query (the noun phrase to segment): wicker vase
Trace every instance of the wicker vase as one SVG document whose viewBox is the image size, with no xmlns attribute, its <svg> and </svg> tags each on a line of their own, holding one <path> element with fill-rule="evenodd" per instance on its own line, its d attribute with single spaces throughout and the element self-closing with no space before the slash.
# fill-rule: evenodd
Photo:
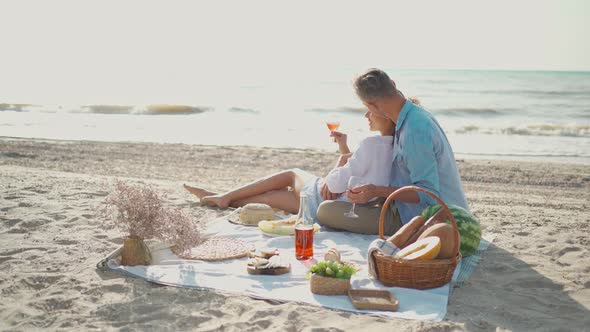
<svg viewBox="0 0 590 332">
<path fill-rule="evenodd" d="M 325 277 L 315 274 L 314 273 L 311 277 L 310 285 L 312 293 L 320 295 L 346 295 L 349 289 L 351 288 L 350 279 L 342 279 L 329 277 Z"/>
<path fill-rule="evenodd" d="M 129 237 L 124 241 L 123 248 L 121 254 L 121 264 L 129 266 L 142 265 L 150 265 L 152 258 L 150 251 L 144 240 L 137 237 Z"/>
</svg>

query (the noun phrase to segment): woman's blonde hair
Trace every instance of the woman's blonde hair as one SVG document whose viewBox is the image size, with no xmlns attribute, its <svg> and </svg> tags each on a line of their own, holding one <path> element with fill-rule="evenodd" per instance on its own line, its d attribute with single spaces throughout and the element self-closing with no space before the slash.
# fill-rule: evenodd
<svg viewBox="0 0 590 332">
<path fill-rule="evenodd" d="M 409 100 L 413 103 L 417 105 L 421 106 L 420 100 L 418 98 L 414 97 L 408 97 Z"/>
</svg>

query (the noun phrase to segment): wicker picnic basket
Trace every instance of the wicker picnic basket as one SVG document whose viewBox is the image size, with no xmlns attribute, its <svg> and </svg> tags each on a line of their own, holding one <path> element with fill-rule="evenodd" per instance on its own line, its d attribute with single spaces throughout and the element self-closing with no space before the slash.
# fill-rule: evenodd
<svg viewBox="0 0 590 332">
<path fill-rule="evenodd" d="M 429 191 L 415 186 L 407 186 L 399 189 L 390 194 L 383 206 L 379 221 L 379 235 L 381 239 L 385 239 L 384 234 L 384 220 L 387 208 L 391 201 L 403 193 L 412 191 L 421 192 L 435 199 L 442 207 L 444 214 L 440 214 L 432 217 L 439 218 L 445 215 L 449 217 L 456 235 L 452 258 L 446 259 L 420 260 L 402 260 L 393 256 L 385 255 L 377 251 L 373 253 L 374 260 L 377 279 L 387 286 L 392 286 L 419 289 L 426 289 L 439 287 L 451 281 L 455 269 L 461 258 L 459 251 L 460 239 L 456 222 L 447 205 L 438 197 Z"/>
</svg>

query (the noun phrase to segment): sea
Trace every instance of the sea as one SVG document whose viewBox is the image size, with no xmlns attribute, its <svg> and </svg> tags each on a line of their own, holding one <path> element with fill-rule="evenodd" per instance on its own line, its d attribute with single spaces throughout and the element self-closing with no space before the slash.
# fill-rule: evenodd
<svg viewBox="0 0 590 332">
<path fill-rule="evenodd" d="M 0 136 L 7 137 L 118 142 L 150 142 L 313 149 L 334 152 L 338 148 L 330 138 L 326 122 L 340 122 L 340 130 L 348 135 L 349 144 L 353 150 L 364 137 L 377 134 L 369 131 L 363 106 L 353 92 L 352 81 L 359 68 L 344 68 L 323 76 L 289 78 L 276 76 L 210 85 L 196 78 L 194 87 L 181 89 L 177 96 L 165 100 L 144 98 L 126 101 L 69 99 L 49 102 L 36 100 L 33 92 L 29 100 L 4 100 L 0 91 Z M 405 95 L 418 98 L 423 107 L 433 113 L 445 131 L 457 158 L 540 161 L 590 164 L 590 72 L 467 70 L 415 70 L 390 68 L 385 69 Z"/>
</svg>

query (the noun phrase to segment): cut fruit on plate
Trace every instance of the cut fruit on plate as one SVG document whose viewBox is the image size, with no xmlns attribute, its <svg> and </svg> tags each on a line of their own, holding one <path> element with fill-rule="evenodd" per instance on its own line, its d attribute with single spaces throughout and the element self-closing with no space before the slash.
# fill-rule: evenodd
<svg viewBox="0 0 590 332">
<path fill-rule="evenodd" d="M 281 220 L 265 220 L 261 221 L 258 225 L 259 229 L 267 236 L 293 236 L 295 233 L 295 227 L 296 219 L 292 217 L 287 219 Z M 318 224 L 314 224 L 314 232 L 318 232 L 321 228 Z"/>
<path fill-rule="evenodd" d="M 419 240 L 398 252 L 394 257 L 406 260 L 428 260 L 436 258 L 440 251 L 441 246 L 441 242 L 439 237 L 435 236 L 430 236 Z"/>
</svg>

